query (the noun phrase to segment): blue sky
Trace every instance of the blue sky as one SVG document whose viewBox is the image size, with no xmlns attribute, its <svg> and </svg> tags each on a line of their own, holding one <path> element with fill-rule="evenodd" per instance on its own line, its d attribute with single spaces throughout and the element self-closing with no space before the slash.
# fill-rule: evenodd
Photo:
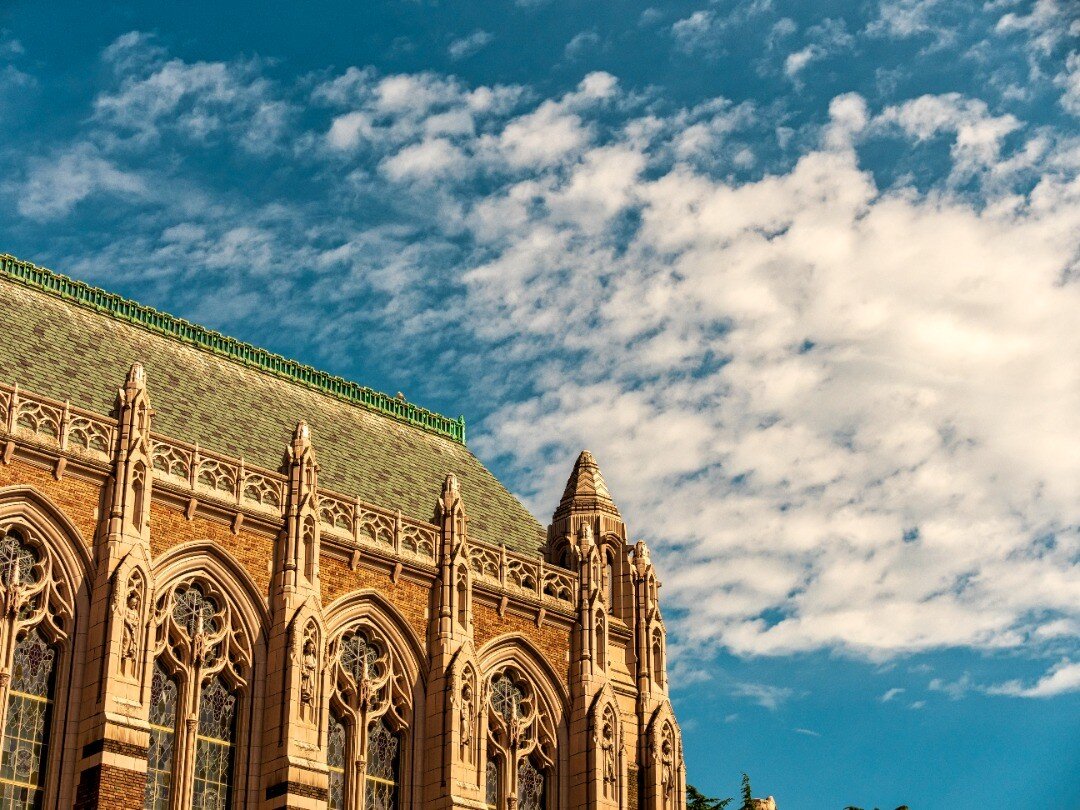
<svg viewBox="0 0 1080 810">
<path fill-rule="evenodd" d="M 636 538 L 648 539 L 661 574 L 691 782 L 712 794 L 734 795 L 743 770 L 785 810 L 862 806 L 932 808 L 1080 806 L 1080 451 L 1080 68 L 1078 11 L 1066 0 L 619 3 L 536 0 L 495 3 L 9 3 L 0 10 L 0 248 L 452 415 L 466 413 L 471 446 L 540 517 L 549 515 L 578 449 L 594 451 Z"/>
</svg>

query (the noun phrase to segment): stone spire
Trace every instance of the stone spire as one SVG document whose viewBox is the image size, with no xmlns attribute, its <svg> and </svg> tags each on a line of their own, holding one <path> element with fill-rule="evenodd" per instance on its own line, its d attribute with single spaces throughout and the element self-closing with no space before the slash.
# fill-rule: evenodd
<svg viewBox="0 0 1080 810">
<path fill-rule="evenodd" d="M 560 503 L 554 514 L 554 520 L 579 513 L 602 512 L 622 518 L 611 496 L 599 467 L 592 454 L 587 450 L 583 450 L 578 457 L 567 483 Z"/>
</svg>

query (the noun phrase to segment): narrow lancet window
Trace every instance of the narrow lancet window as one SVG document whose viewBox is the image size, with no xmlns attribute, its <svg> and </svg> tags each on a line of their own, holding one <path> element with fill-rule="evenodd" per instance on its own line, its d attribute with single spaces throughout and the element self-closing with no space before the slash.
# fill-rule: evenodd
<svg viewBox="0 0 1080 810">
<path fill-rule="evenodd" d="M 368 730 L 368 743 L 365 788 L 366 797 L 365 810 L 394 810 L 397 805 L 397 768 L 399 741 L 382 719 L 378 719 L 370 723 Z"/>
<path fill-rule="evenodd" d="M 45 774 L 48 750 L 48 736 L 53 700 L 53 678 L 57 653 L 34 628 L 16 645 L 5 723 L 3 752 L 0 761 L 0 807 L 21 808 L 36 810 L 42 806 Z"/>
<path fill-rule="evenodd" d="M 147 780 L 144 796 L 144 809 L 149 810 L 168 810 L 172 786 L 172 770 L 176 719 L 177 689 L 175 681 L 171 680 L 159 663 L 155 661 L 151 691 L 150 721 L 150 736 L 148 758 Z"/>
<path fill-rule="evenodd" d="M 201 693 L 196 747 L 193 798 L 194 807 L 207 810 L 225 810 L 229 805 L 231 785 L 236 699 L 220 678 L 215 678 Z"/>
<path fill-rule="evenodd" d="M 327 756 L 329 772 L 329 785 L 328 806 L 329 810 L 344 810 L 346 801 L 345 796 L 346 730 L 344 724 L 332 715 L 328 738 L 328 752 Z"/>
</svg>

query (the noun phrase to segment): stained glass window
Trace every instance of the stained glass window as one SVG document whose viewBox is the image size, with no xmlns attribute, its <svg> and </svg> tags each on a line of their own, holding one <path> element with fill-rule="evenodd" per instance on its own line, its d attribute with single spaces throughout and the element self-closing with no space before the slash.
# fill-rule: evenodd
<svg viewBox="0 0 1080 810">
<path fill-rule="evenodd" d="M 395 810 L 397 794 L 397 770 L 399 741 L 382 719 L 371 721 L 368 727 L 368 740 L 365 787 L 365 810 Z"/>
<path fill-rule="evenodd" d="M 144 810 L 168 810 L 171 787 L 177 700 L 177 687 L 175 681 L 171 680 L 159 663 L 155 662 L 150 697 L 150 736 L 147 781 L 144 796 Z"/>
<path fill-rule="evenodd" d="M 47 761 L 48 729 L 51 712 L 53 676 L 57 653 L 34 628 L 15 647 L 11 684 L 6 715 L 3 748 L 0 754 L 0 807 L 13 810 L 39 810 L 43 800 L 43 777 Z"/>
<path fill-rule="evenodd" d="M 518 810 L 543 810 L 545 797 L 545 782 L 543 773 L 535 767 L 530 759 L 526 757 L 519 762 L 518 773 Z"/>
<path fill-rule="evenodd" d="M 328 738 L 329 794 L 328 810 L 344 810 L 345 804 L 345 770 L 346 748 L 346 730 L 344 725 L 332 715 Z"/>
<path fill-rule="evenodd" d="M 35 581 L 35 571 L 34 567 L 39 558 L 35 551 L 23 543 L 19 535 L 15 533 L 9 533 L 0 539 L 0 579 L 5 584 L 11 584 L 18 580 L 25 584 L 29 584 Z"/>
<path fill-rule="evenodd" d="M 508 724 L 515 715 L 520 718 L 524 716 L 524 709 L 523 705 L 524 695 L 521 689 L 514 685 L 509 677 L 503 675 L 496 678 L 492 684 L 491 705 L 495 712 L 501 716 Z"/>
<path fill-rule="evenodd" d="M 498 765 L 493 759 L 489 759 L 486 766 L 486 778 L 485 801 L 486 806 L 492 810 L 496 810 L 498 804 L 499 790 L 499 772 Z"/>
<path fill-rule="evenodd" d="M 185 589 L 174 594 L 173 611 L 173 617 L 175 622 L 186 631 L 189 637 L 194 637 L 198 632 L 211 633 L 214 629 L 213 625 L 216 606 L 213 601 L 205 596 L 198 585 L 190 585 Z"/>
<path fill-rule="evenodd" d="M 236 707 L 236 696 L 230 692 L 220 678 L 215 678 L 203 687 L 200 699 L 198 733 L 196 739 L 195 764 L 195 775 L 193 789 L 193 806 L 202 810 L 227 810 L 230 795 L 233 739 Z"/>
<path fill-rule="evenodd" d="M 359 632 L 345 637 L 342 641 L 341 658 L 341 667 L 357 682 L 375 675 L 375 663 L 378 659 L 379 653 L 376 647 L 368 642 L 364 635 Z"/>
</svg>

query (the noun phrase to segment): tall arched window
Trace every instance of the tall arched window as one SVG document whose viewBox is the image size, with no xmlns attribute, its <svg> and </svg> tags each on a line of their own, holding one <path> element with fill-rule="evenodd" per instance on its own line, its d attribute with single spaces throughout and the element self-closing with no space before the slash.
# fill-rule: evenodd
<svg viewBox="0 0 1080 810">
<path fill-rule="evenodd" d="M 604 564 L 604 586 L 605 604 L 609 613 L 614 614 L 615 608 L 614 602 L 615 592 L 614 582 L 615 576 L 613 554 L 612 550 L 609 548 L 604 551 L 605 566 Z"/>
<path fill-rule="evenodd" d="M 228 807 L 232 786 L 233 751 L 235 727 L 236 698 L 221 677 L 215 677 L 202 690 L 200 698 L 193 792 L 193 806 L 202 810 L 224 810 Z"/>
<path fill-rule="evenodd" d="M 545 810 L 545 778 L 543 772 L 534 765 L 530 757 L 525 757 L 519 762 L 518 771 L 518 802 L 517 807 L 521 810 Z"/>
<path fill-rule="evenodd" d="M 509 804 L 508 797 L 515 797 L 518 810 L 544 810 L 547 806 L 547 776 L 554 763 L 553 759 L 555 735 L 551 716 L 539 700 L 534 686 L 523 672 L 514 667 L 506 667 L 492 676 L 488 686 L 488 736 L 487 805 L 500 810 Z"/>
<path fill-rule="evenodd" d="M 159 663 L 154 663 L 150 705 L 150 738 L 147 780 L 144 796 L 144 807 L 154 810 L 168 810 L 172 778 L 173 755 L 176 723 L 177 689 L 175 681 L 171 679 Z"/>
<path fill-rule="evenodd" d="M 73 618 L 73 606 L 66 585 L 53 578 L 53 556 L 44 546 L 32 543 L 21 529 L 0 527 L 0 642 L 4 665 L 10 674 L 8 683 L 0 687 L 0 693 L 5 704 L 0 759 L 0 807 L 39 808 L 43 803 L 47 781 L 56 679 L 62 646 L 68 637 L 66 629 Z"/>
<path fill-rule="evenodd" d="M 393 810 L 400 806 L 402 751 L 401 744 L 411 708 L 411 699 L 400 663 L 370 628 L 357 626 L 344 631 L 331 646 L 332 674 L 334 686 L 331 708 L 328 757 L 330 769 L 329 808 L 346 810 Z M 363 771 L 357 767 L 360 757 L 357 752 L 363 752 Z"/>
<path fill-rule="evenodd" d="M 500 781 L 500 773 L 498 764 L 491 756 L 487 761 L 485 773 L 485 801 L 486 807 L 490 810 L 497 810 L 499 803 Z"/>
<path fill-rule="evenodd" d="M 144 810 L 193 807 L 208 810 L 228 810 L 232 798 L 239 699 L 247 686 L 246 675 L 250 660 L 250 642 L 228 600 L 202 578 L 189 578 L 168 589 L 155 605 L 155 658 L 151 697 L 151 727 L 147 785 L 144 800 Z M 197 712 L 196 723 L 186 724 L 178 707 L 193 707 Z"/>
<path fill-rule="evenodd" d="M 15 647 L 4 734 L 4 744 L 0 770 L 0 807 L 25 808 L 41 807 L 44 769 L 47 762 L 49 725 L 51 717 L 53 677 L 56 659 L 55 650 L 46 643 L 37 629 L 32 629 Z"/>
</svg>

